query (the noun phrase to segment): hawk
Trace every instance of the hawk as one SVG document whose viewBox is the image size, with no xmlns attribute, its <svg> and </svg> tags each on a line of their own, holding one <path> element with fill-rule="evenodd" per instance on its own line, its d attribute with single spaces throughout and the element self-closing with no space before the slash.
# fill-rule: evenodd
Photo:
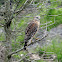
<svg viewBox="0 0 62 62">
<path fill-rule="evenodd" d="M 38 30 L 39 29 L 40 21 L 40 16 L 35 16 L 33 20 L 33 21 L 30 22 L 27 27 L 25 31 L 25 36 L 24 40 L 25 44 L 24 45 L 24 49 L 26 50 L 27 43 L 28 43 L 30 39 L 32 39 Z"/>
</svg>

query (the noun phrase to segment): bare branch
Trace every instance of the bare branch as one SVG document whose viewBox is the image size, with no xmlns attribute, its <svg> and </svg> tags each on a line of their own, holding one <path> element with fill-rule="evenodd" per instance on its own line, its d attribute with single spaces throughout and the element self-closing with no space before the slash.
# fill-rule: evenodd
<svg viewBox="0 0 62 62">
<path fill-rule="evenodd" d="M 20 0 L 16 3 L 16 8 L 14 10 L 15 12 L 16 10 L 19 5 Z"/>
<path fill-rule="evenodd" d="M 16 11 L 16 7 L 17 8 L 19 4 L 17 2 L 17 5 L 12 14 L 10 20 L 11 20 L 16 17 L 12 15 L 14 14 L 18 15 L 24 8 L 25 10 L 25 7 L 32 1 L 30 0 L 26 0 L 26 1 L 22 7 L 20 7 L 22 8 Z"/>
<path fill-rule="evenodd" d="M 49 35 L 48 34 L 44 35 L 41 39 L 39 39 L 33 42 L 28 45 L 29 46 L 37 42 L 42 40 L 43 39 Z"/>
<path fill-rule="evenodd" d="M 22 48 L 16 51 L 9 54 L 8 57 L 9 58 L 11 58 L 12 55 L 17 53 L 25 49 L 24 48 L 23 46 Z M 48 34 L 45 35 L 40 39 L 33 42 L 28 45 L 29 46 L 39 41 L 40 41 L 46 37 L 47 37 Z"/>
<path fill-rule="evenodd" d="M 29 3 L 30 5 L 31 0 L 26 0 L 26 1 L 22 7 L 22 8 L 14 12 L 15 13 L 19 14 L 24 8 L 25 10 L 25 8 Z"/>
<path fill-rule="evenodd" d="M 12 55 L 17 53 L 23 50 L 24 48 L 23 46 L 22 48 L 16 51 L 11 53 L 8 55 L 8 59 L 10 59 Z"/>
<path fill-rule="evenodd" d="M 0 10 L 0 16 L 3 16 L 5 12 L 4 10 Z"/>
<path fill-rule="evenodd" d="M 4 25 L 0 24 L 1 27 L 4 27 Z"/>
<path fill-rule="evenodd" d="M 45 25 L 51 23 L 53 21 L 48 22 L 40 25 Z"/>
<path fill-rule="evenodd" d="M 20 62 L 24 59 L 26 59 L 24 58 L 30 54 L 26 54 L 23 58 L 22 56 L 22 59 L 21 59 L 16 62 Z"/>
</svg>

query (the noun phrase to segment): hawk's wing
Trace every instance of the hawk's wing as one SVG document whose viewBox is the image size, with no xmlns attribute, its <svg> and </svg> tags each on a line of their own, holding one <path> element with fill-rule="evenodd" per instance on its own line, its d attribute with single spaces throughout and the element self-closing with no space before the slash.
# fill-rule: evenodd
<svg viewBox="0 0 62 62">
<path fill-rule="evenodd" d="M 25 40 L 28 40 L 32 38 L 30 37 L 33 37 L 37 31 L 38 27 L 38 25 L 33 21 L 30 23 L 29 23 L 26 29 L 25 34 Z"/>
</svg>

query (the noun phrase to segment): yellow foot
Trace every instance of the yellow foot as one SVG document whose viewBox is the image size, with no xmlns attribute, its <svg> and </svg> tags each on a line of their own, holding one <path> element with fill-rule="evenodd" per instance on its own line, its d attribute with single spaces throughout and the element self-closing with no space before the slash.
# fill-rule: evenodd
<svg viewBox="0 0 62 62">
<path fill-rule="evenodd" d="M 35 38 L 37 40 L 40 38 Z"/>
<path fill-rule="evenodd" d="M 32 39 L 31 42 L 32 44 Z"/>
<path fill-rule="evenodd" d="M 38 40 L 39 38 L 34 37 L 34 39 Z"/>
</svg>

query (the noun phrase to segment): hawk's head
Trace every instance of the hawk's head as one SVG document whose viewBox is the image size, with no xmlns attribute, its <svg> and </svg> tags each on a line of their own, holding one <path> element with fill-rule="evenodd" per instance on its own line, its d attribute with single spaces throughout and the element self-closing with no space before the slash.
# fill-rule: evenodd
<svg viewBox="0 0 62 62">
<path fill-rule="evenodd" d="M 34 20 L 39 21 L 40 20 L 40 16 L 36 16 L 35 15 Z"/>
</svg>

